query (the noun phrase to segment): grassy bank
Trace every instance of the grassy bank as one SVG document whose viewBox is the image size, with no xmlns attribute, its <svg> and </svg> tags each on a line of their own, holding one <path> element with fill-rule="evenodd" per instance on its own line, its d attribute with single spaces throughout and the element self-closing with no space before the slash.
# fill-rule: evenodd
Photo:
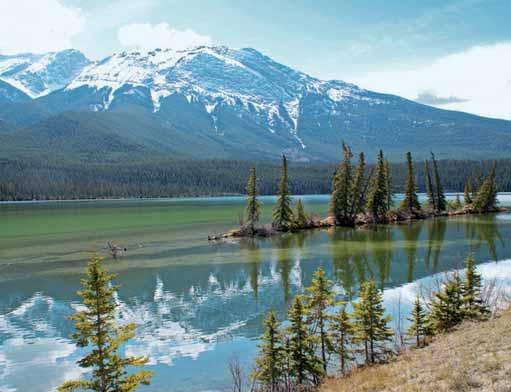
<svg viewBox="0 0 511 392">
<path fill-rule="evenodd" d="M 438 337 L 426 348 L 408 350 L 388 364 L 358 369 L 346 378 L 328 380 L 321 389 L 322 392 L 402 391 L 410 392 L 445 391 L 511 391 L 511 307 L 497 317 L 486 322 L 474 323 L 464 323 L 452 333 Z"/>
</svg>

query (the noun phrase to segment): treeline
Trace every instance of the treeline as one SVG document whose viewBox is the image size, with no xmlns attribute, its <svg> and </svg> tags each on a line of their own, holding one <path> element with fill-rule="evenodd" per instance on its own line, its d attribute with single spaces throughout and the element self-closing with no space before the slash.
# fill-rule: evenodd
<svg viewBox="0 0 511 392">
<path fill-rule="evenodd" d="M 179 160 L 172 160 L 161 162 L 132 162 L 104 164 L 93 163 L 57 162 L 2 160 L 0 164 L 0 201 L 22 200 L 116 198 L 166 197 L 228 195 L 245 194 L 246 176 L 254 163 L 246 161 L 204 160 L 183 161 Z M 292 194 L 325 194 L 331 192 L 332 180 L 337 164 L 317 164 L 289 163 L 289 189 Z M 469 180 L 476 173 L 484 174 L 490 170 L 493 161 L 462 161 L 444 160 L 437 163 L 445 192 L 457 191 L 461 193 Z M 268 162 L 256 164 L 259 180 L 259 194 L 276 194 L 279 177 L 279 162 Z M 496 181 L 499 191 L 511 191 L 511 159 L 497 161 Z M 400 192 L 404 189 L 407 173 L 407 163 L 390 163 L 389 169 L 392 174 L 393 192 Z M 427 183 L 422 162 L 415 162 L 415 181 L 418 192 L 425 192 Z M 374 165 L 368 164 L 366 170 L 369 172 L 374 169 Z"/>
<path fill-rule="evenodd" d="M 337 367 L 342 375 L 346 375 L 350 369 L 362 363 L 368 365 L 387 361 L 394 353 L 390 344 L 395 332 L 389 327 L 391 317 L 385 314 L 382 291 L 371 280 L 361 284 L 358 299 L 350 304 L 338 300 L 333 289 L 333 283 L 327 279 L 323 269 L 318 269 L 315 273 L 311 284 L 303 294 L 295 297 L 288 311 L 288 318 L 281 324 L 274 311 L 269 312 L 264 323 L 264 332 L 252 374 L 253 383 L 250 390 L 259 392 L 302 391 L 313 390 Z M 476 271 L 473 258 L 468 256 L 464 278 L 456 273 L 442 285 L 429 301 L 417 296 L 408 319 L 410 323 L 406 333 L 409 344 L 414 344 L 419 348 L 426 345 L 429 337 L 450 331 L 464 320 L 480 321 L 489 318 L 490 310 L 481 294 L 482 288 L 481 277 Z M 244 388 L 234 388 L 235 391 L 242 392 Z"/>
</svg>

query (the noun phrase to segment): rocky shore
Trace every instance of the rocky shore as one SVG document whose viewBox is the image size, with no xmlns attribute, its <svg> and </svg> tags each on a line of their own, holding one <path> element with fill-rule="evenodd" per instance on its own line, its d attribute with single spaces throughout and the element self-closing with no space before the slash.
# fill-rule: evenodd
<svg viewBox="0 0 511 392">
<path fill-rule="evenodd" d="M 334 227 L 338 226 L 341 227 L 336 221 L 334 216 L 330 216 L 322 218 L 316 216 L 309 218 L 306 224 L 300 227 L 294 226 L 284 229 L 280 229 L 275 227 L 270 224 L 258 226 L 252 230 L 245 225 L 222 234 L 208 236 L 208 241 L 216 241 L 224 239 L 255 237 L 263 238 L 268 237 L 286 232 L 295 232 L 304 230 L 321 229 Z M 410 222 L 420 220 L 466 215 L 474 215 L 478 213 L 469 206 L 461 209 L 441 212 L 434 212 L 416 211 L 412 214 L 400 210 L 391 211 L 388 215 L 386 224 L 397 224 Z M 373 219 L 367 214 L 359 214 L 354 227 L 369 227 L 374 225 Z M 508 208 L 497 208 L 491 213 L 499 213 L 508 212 Z"/>
</svg>

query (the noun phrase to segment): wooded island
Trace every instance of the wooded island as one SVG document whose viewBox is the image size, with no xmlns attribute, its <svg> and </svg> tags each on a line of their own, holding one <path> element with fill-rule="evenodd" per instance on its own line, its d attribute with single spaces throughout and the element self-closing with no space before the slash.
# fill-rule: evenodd
<svg viewBox="0 0 511 392">
<path fill-rule="evenodd" d="M 299 198 L 293 210 L 288 174 L 288 164 L 285 154 L 282 158 L 281 171 L 277 195 L 277 201 L 273 211 L 271 224 L 260 225 L 260 203 L 258 199 L 258 178 L 255 166 L 250 169 L 247 185 L 247 202 L 244 216 L 239 228 L 219 236 L 209 236 L 210 240 L 233 237 L 267 237 L 278 233 L 337 226 L 348 227 L 365 226 L 409 221 L 444 216 L 471 214 L 483 214 L 502 211 L 497 205 L 496 160 L 485 177 L 475 172 L 464 187 L 463 202 L 458 194 L 456 200 L 448 202 L 444 192 L 435 155 L 431 152 L 431 160 L 425 160 L 423 169 L 426 182 L 427 201 L 423 206 L 418 200 L 414 163 L 410 152 L 406 153 L 407 176 L 404 188 L 404 198 L 399 204 L 395 203 L 393 195 L 392 175 L 389 163 L 381 149 L 378 154 L 376 165 L 368 172 L 363 151 L 359 154 L 358 161 L 354 166 L 352 149 L 343 142 L 342 147 L 343 158 L 336 168 L 332 181 L 329 215 L 324 219 L 306 213 L 302 202 Z"/>
</svg>

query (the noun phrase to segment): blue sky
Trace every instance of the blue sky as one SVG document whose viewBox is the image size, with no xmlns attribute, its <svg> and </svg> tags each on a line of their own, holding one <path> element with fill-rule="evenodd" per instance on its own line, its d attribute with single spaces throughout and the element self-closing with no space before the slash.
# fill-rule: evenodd
<svg viewBox="0 0 511 392">
<path fill-rule="evenodd" d="M 113 52 L 133 47 L 174 46 L 178 47 L 200 43 L 221 44 L 236 48 L 253 47 L 283 63 L 323 79 L 339 79 L 354 82 L 367 88 L 393 93 L 434 105 L 497 117 L 511 118 L 511 109 L 507 108 L 511 89 L 511 0 L 429 0 L 415 1 L 381 0 L 336 1 L 328 0 L 267 0 L 263 1 L 189 0 L 0 0 L 0 23 L 11 34 L 4 34 L 0 26 L 0 53 L 54 50 L 70 46 L 81 50 L 92 59 L 99 59 Z M 12 28 L 21 33 L 12 35 Z"/>
</svg>

